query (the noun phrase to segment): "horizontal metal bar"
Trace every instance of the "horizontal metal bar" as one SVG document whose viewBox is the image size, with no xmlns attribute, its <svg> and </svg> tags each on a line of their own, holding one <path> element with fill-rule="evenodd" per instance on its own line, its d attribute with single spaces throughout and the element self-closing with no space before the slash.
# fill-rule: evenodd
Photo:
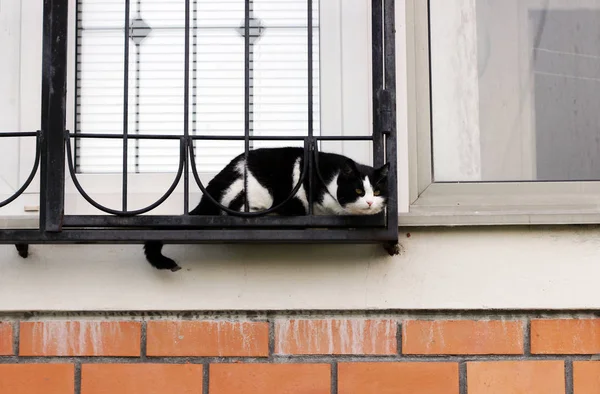
<svg viewBox="0 0 600 394">
<path fill-rule="evenodd" d="M 313 136 L 317 140 L 348 141 L 370 141 L 374 138 L 371 136 Z M 116 139 L 123 139 L 123 134 L 103 134 L 81 133 L 70 133 L 70 138 Z M 128 138 L 135 139 L 144 139 L 177 140 L 185 137 L 183 135 L 147 134 L 137 134 L 135 135 L 128 135 Z M 194 135 L 188 137 L 194 140 L 234 140 L 245 141 L 245 136 L 218 135 L 209 136 L 207 135 Z M 249 136 L 250 140 L 257 140 L 274 141 L 279 140 L 283 141 L 294 140 L 303 140 L 311 137 L 305 136 Z"/>
<path fill-rule="evenodd" d="M 130 217 L 121 217 L 102 215 L 66 215 L 64 219 L 64 227 L 125 227 L 162 228 L 203 228 L 226 227 L 237 228 L 258 227 L 319 227 L 370 228 L 385 227 L 385 219 L 383 215 L 363 216 L 297 216 L 291 217 L 275 216 L 253 217 L 215 216 L 181 216 L 149 215 Z"/>
<path fill-rule="evenodd" d="M 251 231 L 242 229 L 234 230 L 229 229 L 221 230 L 215 229 L 200 231 L 144 230 L 133 230 L 129 229 L 119 230 L 111 229 L 79 230 L 65 229 L 61 232 L 53 233 L 36 230 L 19 230 L 0 230 L 0 244 L 26 243 L 31 244 L 61 244 L 76 243 L 95 244 L 99 243 L 108 244 L 138 244 L 150 240 L 160 240 L 165 243 L 184 244 L 252 243 L 302 243 L 306 244 L 325 243 L 345 243 L 362 244 L 377 243 L 398 240 L 390 237 L 390 231 L 383 229 L 334 229 L 276 230 L 258 229 Z"/>
<path fill-rule="evenodd" d="M 3 137 L 34 137 L 38 135 L 38 132 L 0 132 L 0 138 Z"/>
</svg>

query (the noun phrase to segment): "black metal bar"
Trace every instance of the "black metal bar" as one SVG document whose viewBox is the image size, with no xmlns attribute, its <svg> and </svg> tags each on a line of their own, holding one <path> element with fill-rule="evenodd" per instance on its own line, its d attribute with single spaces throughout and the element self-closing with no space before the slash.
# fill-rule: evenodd
<svg viewBox="0 0 600 394">
<path fill-rule="evenodd" d="M 373 136 L 312 136 L 316 140 L 331 140 L 354 141 L 369 141 L 373 140 Z M 193 140 L 245 140 L 247 136 L 214 135 L 191 135 L 189 138 Z M 165 134 L 141 134 L 137 135 L 130 135 L 129 139 L 150 139 L 177 140 L 181 139 L 182 136 Z M 249 140 L 255 140 L 274 141 L 278 140 L 282 141 L 293 140 L 305 140 L 307 136 L 249 136 Z M 81 133 L 77 134 L 70 134 L 70 137 L 98 139 L 119 139 L 123 137 L 119 134 L 102 134 Z"/>
<path fill-rule="evenodd" d="M 388 177 L 391 181 L 388 184 L 388 189 L 387 225 L 390 236 L 390 240 L 397 241 L 398 237 L 398 189 L 397 166 L 397 142 L 396 109 L 396 74 L 395 51 L 395 0 L 384 0 L 384 49 L 385 57 L 384 62 L 385 70 L 384 79 L 386 95 L 383 110 L 386 113 L 381 117 L 384 121 L 383 130 L 386 136 L 385 144 L 386 148 L 386 157 L 390 165 Z"/>
<path fill-rule="evenodd" d="M 76 70 L 73 76 L 74 96 L 74 109 L 73 118 L 74 122 L 73 126 L 75 135 L 80 131 L 78 127 L 79 125 L 78 116 L 80 115 L 78 106 L 80 97 L 79 90 L 78 76 L 79 72 L 80 57 L 83 55 L 79 52 L 80 36 L 79 32 L 82 27 L 80 24 L 80 0 L 75 0 L 75 29 L 76 33 L 74 38 L 75 42 L 76 53 L 75 54 Z M 78 168 L 78 139 L 74 137 L 73 141 L 75 154 L 74 161 L 74 166 L 77 172 Z"/>
<path fill-rule="evenodd" d="M 10 197 L 3 201 L 0 201 L 0 208 L 5 206 L 9 204 L 16 199 L 26 190 L 33 180 L 37 172 L 39 165 L 41 153 L 41 145 L 42 141 L 41 136 L 41 132 L 38 132 L 38 137 L 36 140 L 36 153 L 34 161 L 33 167 L 28 177 L 21 187 Z"/>
<path fill-rule="evenodd" d="M 123 151 L 122 196 L 122 211 L 127 211 L 127 200 L 128 194 L 127 190 L 128 184 L 128 130 L 129 84 L 129 50 L 130 28 L 130 0 L 125 0 L 125 14 L 124 49 L 124 79 L 123 116 L 123 132 L 122 136 L 123 140 Z"/>
<path fill-rule="evenodd" d="M 246 228 L 252 227 L 291 228 L 323 227 L 380 228 L 385 227 L 385 218 L 383 214 L 368 216 L 300 216 L 290 217 L 276 216 L 254 217 L 238 217 L 225 215 L 217 216 L 203 216 L 187 215 L 183 216 L 151 215 L 128 217 L 122 217 L 102 215 L 66 215 L 64 219 L 64 227 L 79 227 L 83 228 L 96 227 L 111 227 L 148 228 L 152 229 L 165 228 L 212 228 L 216 227 L 227 228 L 238 228 L 242 231 Z"/>
<path fill-rule="evenodd" d="M 248 160 L 250 145 L 250 62 L 250 26 L 251 0 L 245 0 L 244 35 L 244 50 L 245 54 L 244 71 L 244 87 L 245 91 L 244 96 L 244 172 L 244 191 L 245 195 L 244 202 L 244 211 L 249 213 L 248 182 L 247 170 L 248 168 Z"/>
<path fill-rule="evenodd" d="M 249 243 L 263 243 L 267 244 L 282 243 L 297 243 L 306 244 L 322 242 L 337 243 L 367 244 L 384 242 L 390 240 L 387 230 L 370 229 L 309 229 L 280 231 L 269 229 L 255 229 L 251 231 L 229 230 L 225 229 L 221 230 L 187 231 L 125 229 L 121 230 L 109 229 L 67 229 L 58 233 L 41 232 L 37 230 L 4 230 L 0 232 L 0 244 L 26 243 L 31 244 L 99 243 L 112 244 L 139 244 L 151 239 L 159 239 L 166 243 L 188 244 Z"/>
<path fill-rule="evenodd" d="M 307 35 L 308 79 L 308 134 L 310 142 L 309 167 L 309 192 L 308 199 L 309 203 L 308 208 L 308 214 L 313 215 L 313 199 L 314 191 L 313 186 L 314 178 L 313 174 L 314 160 L 314 156 L 313 151 L 315 142 L 312 137 L 314 132 L 313 127 L 313 35 L 312 4 L 312 0 L 307 0 L 307 17 L 308 33 Z"/>
<path fill-rule="evenodd" d="M 44 0 L 42 76 L 42 110 L 41 119 L 43 144 L 41 154 L 41 183 L 40 206 L 40 228 L 47 232 L 61 232 L 64 210 L 65 146 L 67 57 L 68 21 L 68 0 Z"/>
<path fill-rule="evenodd" d="M 38 136 L 39 132 L 0 132 L 0 138 L 6 137 L 7 138 L 26 137 L 33 137 Z"/>
<path fill-rule="evenodd" d="M 163 203 L 173 192 L 180 181 L 184 167 L 183 162 L 185 160 L 184 156 L 186 153 L 185 148 L 186 146 L 185 139 L 180 137 L 181 138 L 180 145 L 180 158 L 178 171 L 173 182 L 169 188 L 161 198 L 152 204 L 144 208 L 132 211 L 115 210 L 104 206 L 95 201 L 88 195 L 79 182 L 73 166 L 72 152 L 71 151 L 70 145 L 67 145 L 67 160 L 70 173 L 73 183 L 81 196 L 93 206 L 102 211 L 110 214 L 124 216 L 130 216 L 142 214 L 151 211 Z M 67 144 L 71 144 L 70 143 L 67 139 Z"/>
<path fill-rule="evenodd" d="M 381 97 L 384 87 L 384 77 L 383 42 L 384 38 L 383 31 L 383 5 L 382 0 L 372 0 L 372 100 L 373 122 L 373 163 L 375 167 L 379 167 L 383 165 L 385 160 L 384 139 L 381 126 Z"/>
<path fill-rule="evenodd" d="M 190 91 L 189 82 L 189 78 L 190 74 L 189 70 L 190 52 L 190 0 L 185 0 L 185 11 L 184 46 L 184 127 L 184 135 L 185 139 L 184 143 L 187 144 L 189 135 L 189 89 Z M 189 212 L 189 162 L 187 153 L 187 149 L 184 148 L 185 152 L 184 157 L 184 213 L 186 216 Z"/>
</svg>

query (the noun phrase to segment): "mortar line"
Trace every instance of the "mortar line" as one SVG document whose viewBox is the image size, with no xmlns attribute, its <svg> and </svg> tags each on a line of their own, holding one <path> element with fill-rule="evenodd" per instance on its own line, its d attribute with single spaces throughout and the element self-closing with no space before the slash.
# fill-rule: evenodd
<svg viewBox="0 0 600 394">
<path fill-rule="evenodd" d="M 273 357 L 275 357 L 275 322 L 273 318 L 270 318 L 268 321 L 269 330 L 268 343 L 268 361 L 272 361 Z"/>
<path fill-rule="evenodd" d="M 75 364 L 74 379 L 75 390 L 75 394 L 81 394 L 82 370 L 81 372 L 82 367 L 80 362 L 76 362 Z"/>
<path fill-rule="evenodd" d="M 524 354 L 527 356 L 531 356 L 531 319 L 526 319 L 525 323 L 524 334 Z"/>
<path fill-rule="evenodd" d="M 522 355 L 449 355 L 429 355 L 421 356 L 417 355 L 395 356 L 351 355 L 298 355 L 292 356 L 288 355 L 282 356 L 277 355 L 270 360 L 265 357 L 234 357 L 204 356 L 180 357 L 150 357 L 143 362 L 151 364 L 185 364 L 190 363 L 194 364 L 217 363 L 269 363 L 280 364 L 307 363 L 319 363 L 324 364 L 354 362 L 452 362 L 457 363 L 475 361 L 564 361 L 568 359 L 574 361 L 589 361 L 591 355 L 535 355 L 530 357 Z M 140 357 L 116 357 L 94 356 L 68 357 L 50 356 L 46 357 L 40 356 L 29 357 L 9 356 L 0 356 L 0 364 L 21 363 L 63 363 L 68 362 L 72 363 L 79 362 L 83 364 L 91 364 L 114 363 L 127 364 L 140 363 Z"/>
<path fill-rule="evenodd" d="M 572 394 L 574 393 L 573 370 L 573 360 L 569 358 L 565 360 L 565 394 Z"/>
<path fill-rule="evenodd" d="M 18 320 L 14 321 L 12 326 L 13 332 L 13 344 L 12 342 L 13 348 L 13 355 L 18 356 L 19 356 L 20 352 L 20 322 L 21 321 Z"/>
<path fill-rule="evenodd" d="M 468 393 L 467 380 L 467 366 L 466 361 L 461 361 L 459 364 L 459 393 L 462 394 L 466 394 Z"/>
<path fill-rule="evenodd" d="M 109 311 L 20 311 L 0 312 L 0 317 L 27 320 L 46 318 L 69 318 L 104 317 L 112 320 L 123 319 L 131 319 L 138 320 L 146 317 L 162 320 L 175 318 L 181 320 L 204 319 L 231 319 L 242 318 L 252 321 L 264 321 L 266 316 L 291 318 L 292 317 L 321 318 L 325 316 L 336 318 L 350 317 L 381 318 L 392 316 L 396 318 L 449 319 L 467 320 L 472 319 L 495 319 L 510 318 L 514 319 L 535 318 L 565 318 L 582 317 L 593 318 L 598 317 L 600 312 L 580 309 L 563 310 L 533 309 L 454 309 L 445 310 L 425 309 L 396 309 L 362 310 L 323 309 L 301 310 L 280 310 L 275 312 L 264 310 L 236 310 L 232 309 L 219 311 L 201 310 L 194 311 L 172 310 L 128 311 L 124 312 L 119 310 Z"/>
<path fill-rule="evenodd" d="M 338 394 L 338 374 L 339 376 L 338 369 L 338 363 L 337 361 L 333 361 L 332 363 L 331 361 L 331 394 Z"/>
<path fill-rule="evenodd" d="M 397 353 L 400 357 L 402 354 L 402 334 L 403 322 L 399 320 L 398 319 L 397 324 L 396 340 L 397 346 Z"/>
<path fill-rule="evenodd" d="M 147 361 L 147 321 L 142 321 L 141 325 L 140 342 L 140 360 L 143 362 Z"/>
<path fill-rule="evenodd" d="M 204 363 L 203 366 L 203 372 L 202 393 L 204 394 L 209 394 L 210 372 L 210 363 Z"/>
</svg>

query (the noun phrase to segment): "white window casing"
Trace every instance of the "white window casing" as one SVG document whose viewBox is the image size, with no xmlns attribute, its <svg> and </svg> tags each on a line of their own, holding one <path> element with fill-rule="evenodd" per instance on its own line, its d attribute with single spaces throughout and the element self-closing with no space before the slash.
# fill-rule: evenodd
<svg viewBox="0 0 600 394">
<path fill-rule="evenodd" d="M 318 36 L 314 40 L 314 45 L 318 45 L 319 52 L 313 57 L 320 62 L 315 73 L 319 84 L 314 89 L 321 94 L 314 101 L 318 107 L 315 130 L 323 135 L 369 135 L 372 131 L 371 94 L 371 78 L 370 3 L 360 0 L 329 0 L 320 2 Z M 0 39 L 9 40 L 11 50 L 18 55 L 8 66 L 12 67 L 11 78 L 15 82 L 11 97 L 18 97 L 19 110 L 11 113 L 19 113 L 19 119 L 10 124 L 2 124 L 2 130 L 21 131 L 39 130 L 41 97 L 41 69 L 42 5 L 28 5 L 27 12 L 22 12 L 26 7 L 18 0 L 5 0 L 0 15 L 6 16 L 22 36 L 18 39 L 14 36 Z M 170 172 L 129 173 L 129 209 L 134 210 L 148 205 L 157 200 L 173 181 L 175 174 Z M 121 173 L 83 173 L 76 175 L 83 188 L 99 203 L 114 209 L 121 209 Z M 7 197 L 19 183 L 13 168 L 17 168 L 22 179 L 28 175 L 35 152 L 33 139 L 22 139 L 13 141 L 20 149 L 3 145 L 12 156 L 2 155 L 3 168 L 8 168 L 6 178 L 11 188 L 6 190 Z M 74 130 L 75 92 L 75 60 L 77 24 L 77 0 L 71 0 L 70 4 L 67 103 L 67 129 Z M 351 142 L 323 142 L 320 149 L 343 153 L 365 163 L 371 163 L 371 144 Z M 65 214 L 98 214 L 102 213 L 81 198 L 67 174 L 66 185 Z M 25 206 L 34 207 L 38 204 L 39 182 L 37 177 L 24 195 L 7 207 L 0 209 L 0 216 L 23 216 Z M 160 206 L 148 214 L 182 214 L 183 182 L 181 182 L 171 197 Z M 191 187 L 190 205 L 195 204 L 201 195 L 193 181 Z M 205 167 L 210 170 L 201 172 L 201 178 L 205 183 L 213 177 L 215 168 Z M 116 153 L 120 155 L 122 150 L 118 148 Z M 274 131 L 270 135 L 281 134 Z M 15 9 L 9 14 L 10 7 Z"/>
<path fill-rule="evenodd" d="M 516 64 L 495 62 L 491 74 L 502 83 L 484 77 L 477 78 L 477 56 L 490 56 L 477 41 L 477 23 L 485 25 L 485 17 L 502 18 L 502 32 L 512 41 L 527 34 L 529 11 L 548 8 L 573 10 L 599 8 L 597 1 L 527 0 L 516 2 L 477 1 L 473 0 L 457 1 L 430 0 L 429 15 L 426 1 L 408 0 L 406 4 L 407 80 L 407 120 L 409 195 L 407 206 L 401 207 L 400 225 L 460 225 L 597 223 L 600 219 L 600 182 L 590 181 L 537 182 L 528 180 L 535 179 L 535 129 L 532 125 L 532 78 L 524 71 L 532 69 L 526 48 L 516 45 L 511 48 L 495 46 L 493 55 L 518 57 Z M 517 113 L 511 105 L 522 108 L 515 119 L 505 119 L 502 105 Z M 493 87 L 497 82 L 495 96 L 479 94 L 482 89 Z M 488 140 L 478 133 L 484 128 L 498 139 Z M 503 9 L 488 10 L 484 7 L 494 3 Z M 432 121 L 444 129 L 432 131 Z M 508 150 L 512 156 L 500 158 L 500 154 Z M 436 36 L 430 49 L 429 33 Z M 461 111 L 456 111 L 455 101 L 459 101 Z M 399 127 L 399 138 L 403 138 L 403 129 Z M 492 35 L 499 33 L 492 30 L 485 33 Z M 480 179 L 499 179 L 492 182 Z M 432 99 L 435 109 L 431 114 Z"/>
</svg>

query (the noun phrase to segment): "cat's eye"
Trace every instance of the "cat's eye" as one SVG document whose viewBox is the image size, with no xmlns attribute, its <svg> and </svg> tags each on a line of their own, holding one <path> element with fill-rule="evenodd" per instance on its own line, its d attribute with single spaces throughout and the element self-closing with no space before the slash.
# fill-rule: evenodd
<svg viewBox="0 0 600 394">
<path fill-rule="evenodd" d="M 360 195 L 364 194 L 364 191 L 361 189 L 358 188 L 356 189 L 355 190 L 358 195 Z"/>
<path fill-rule="evenodd" d="M 373 195 L 375 196 L 379 196 L 381 193 L 381 191 L 379 190 L 374 190 Z"/>
</svg>

